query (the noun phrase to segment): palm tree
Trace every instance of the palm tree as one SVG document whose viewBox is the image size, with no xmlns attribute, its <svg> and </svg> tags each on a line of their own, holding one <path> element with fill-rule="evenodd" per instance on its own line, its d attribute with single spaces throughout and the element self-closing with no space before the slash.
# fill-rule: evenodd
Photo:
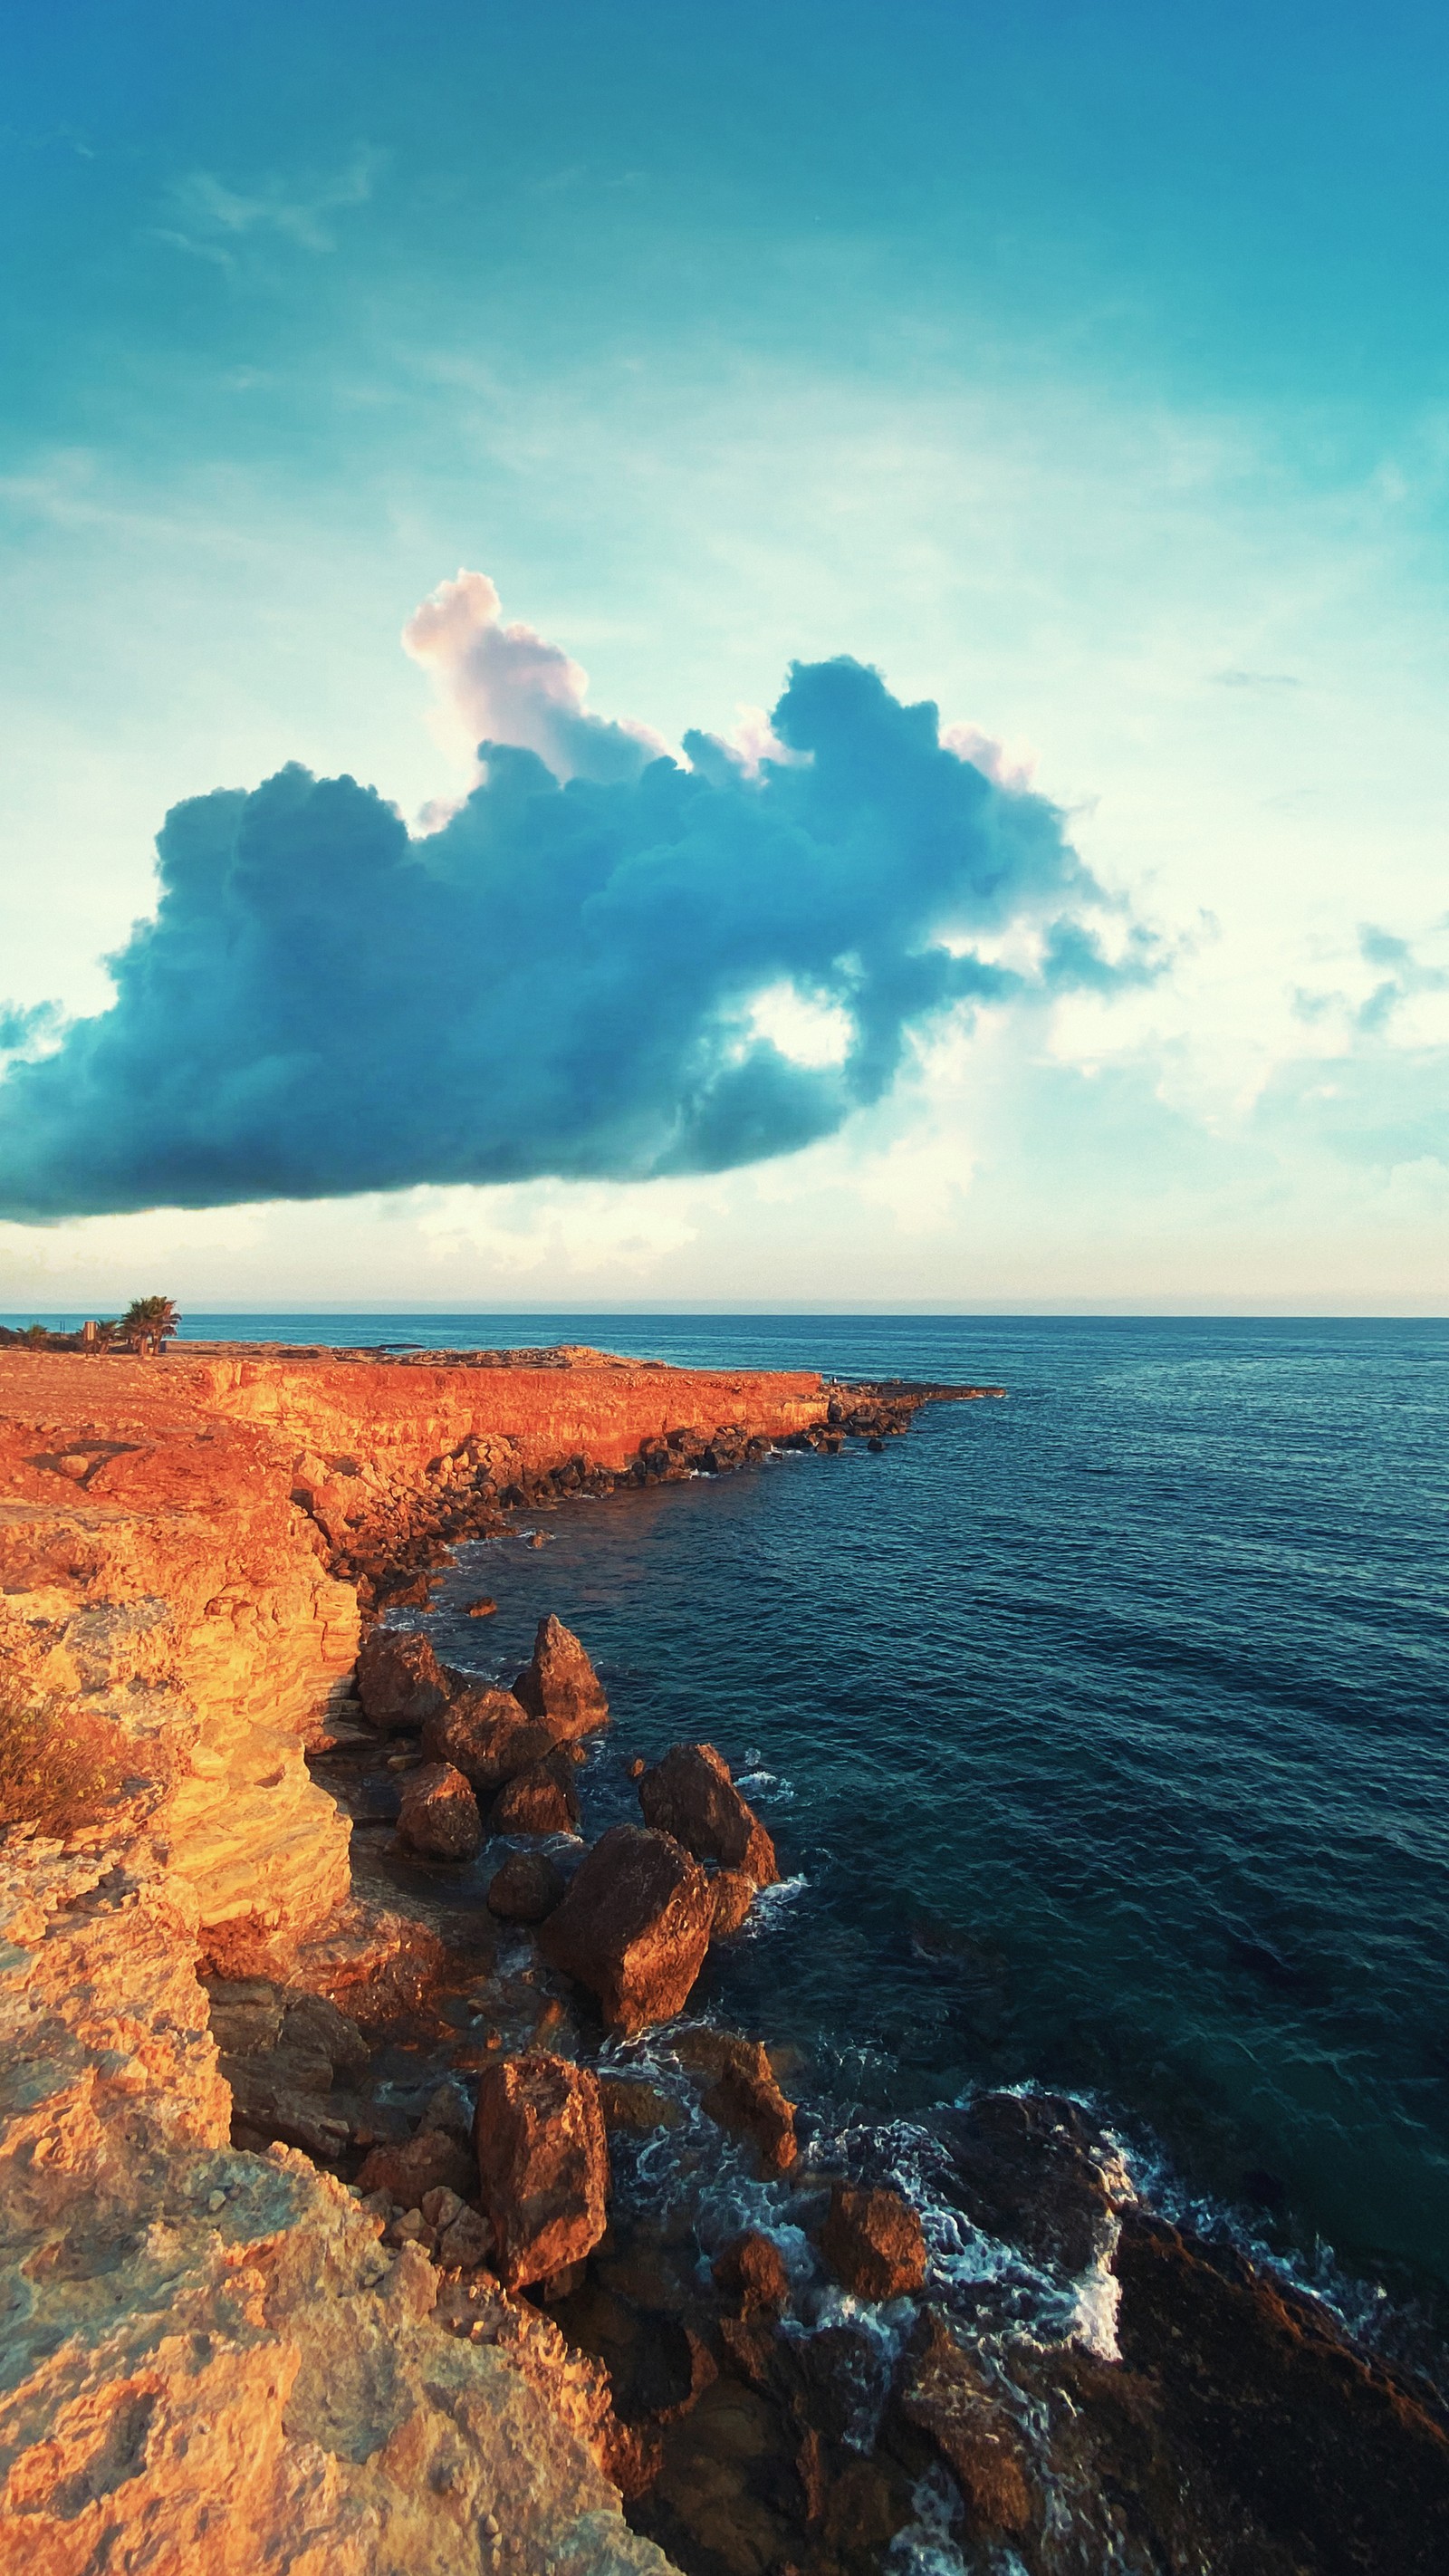
<svg viewBox="0 0 1449 2576">
<path fill-rule="evenodd" d="M 181 1319 L 174 1302 L 163 1296 L 155 1295 L 134 1300 L 119 1324 L 120 1333 L 137 1353 L 154 1353 L 162 1349 L 167 1338 L 175 1336 Z"/>
<path fill-rule="evenodd" d="M 106 1355 L 121 1336 L 121 1324 L 112 1319 L 96 1319 L 92 1347 L 98 1355 Z"/>
</svg>

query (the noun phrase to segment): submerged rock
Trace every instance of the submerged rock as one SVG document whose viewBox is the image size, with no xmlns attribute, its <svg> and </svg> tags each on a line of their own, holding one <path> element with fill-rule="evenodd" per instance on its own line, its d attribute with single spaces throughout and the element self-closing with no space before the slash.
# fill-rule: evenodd
<svg viewBox="0 0 1449 2576">
<path fill-rule="evenodd" d="M 459 1770 L 444 1762 L 426 1763 L 406 1780 L 402 1795 L 397 1828 L 400 1840 L 415 1852 L 433 1858 L 460 1861 L 474 1857 L 482 1846 L 483 1832 L 477 1802 L 470 1784 Z"/>
<path fill-rule="evenodd" d="M 763 2044 L 735 2034 L 700 2028 L 681 2034 L 677 2046 L 683 2062 L 715 2078 L 702 2097 L 702 2108 L 717 2124 L 752 2140 L 765 2174 L 785 2172 L 795 2163 L 797 2152 L 793 2105 L 783 2096 Z"/>
<path fill-rule="evenodd" d="M 507 1781 L 546 1756 L 554 1742 L 546 1727 L 530 1717 L 511 1692 L 488 1688 L 463 1692 L 427 1719 L 422 1729 L 422 1748 L 431 1760 L 447 1761 L 463 1773 L 479 1796 L 493 1796 Z"/>
<path fill-rule="evenodd" d="M 772 1884 L 779 1878 L 773 1841 L 733 1782 L 727 1763 L 711 1744 L 676 1745 L 638 1782 L 641 1806 L 646 1824 L 675 1838 L 699 1859 L 716 1861 L 726 1870 L 743 1872 L 756 1886 Z"/>
<path fill-rule="evenodd" d="M 510 2289 L 548 2279 L 585 2258 L 604 2233 L 609 2175 L 607 2144 L 597 2082 L 589 2070 L 552 2055 L 531 2053 L 489 2068 L 480 2080 L 474 2134 L 482 2201 L 496 2240 L 498 2274 Z"/>
<path fill-rule="evenodd" d="M 681 2010 L 704 1963 L 713 1921 L 713 1901 L 706 1873 L 680 1845 L 663 1834 L 626 1825 L 611 1829 L 585 1857 L 564 1899 L 542 1928 L 539 1944 L 549 1963 L 581 1982 L 596 1996 L 606 2023 L 628 2035 Z"/>
<path fill-rule="evenodd" d="M 355 1686 L 365 1715 L 379 1729 L 416 1730 L 445 1703 L 448 1695 L 446 1677 L 429 1640 L 419 1631 L 377 1631 L 368 1639 L 358 1658 Z"/>
<path fill-rule="evenodd" d="M 565 1893 L 566 1883 L 560 1871 L 544 1852 L 518 1852 L 511 1854 L 492 1878 L 485 1897 L 489 1910 L 502 1920 L 524 1923 L 538 1923 L 554 1910 Z"/>
<path fill-rule="evenodd" d="M 862 2190 L 836 2183 L 832 2191 L 830 2209 L 821 2236 L 821 2252 L 843 2287 L 866 2300 L 883 2301 L 918 2293 L 925 2280 L 926 2252 L 920 2219 L 915 2209 L 898 2193 L 889 2189 Z"/>
<path fill-rule="evenodd" d="M 958 2200 L 975 2225 L 1021 2247 L 1035 2260 L 1051 2263 L 1075 2275 L 1102 2257 L 1110 2243 L 1113 2202 L 1106 2171 L 1107 2150 L 1085 2114 L 1072 2102 L 1056 2095 L 982 2094 L 963 2111 L 946 2114 L 941 2127 L 951 2153 Z"/>
<path fill-rule="evenodd" d="M 532 1659 L 515 1680 L 513 1692 L 528 1712 L 544 1722 L 556 1742 L 578 1737 L 608 1722 L 608 1701 L 589 1657 L 579 1638 L 551 1614 L 539 1622 Z"/>
<path fill-rule="evenodd" d="M 893 2429 L 899 2446 L 901 2423 L 923 2436 L 945 2463 L 960 2490 L 966 2510 L 968 2532 L 972 2537 L 994 2531 L 1016 2535 L 1026 2531 L 1033 2518 L 1033 2499 L 1026 2473 L 1026 2451 L 1021 2435 L 1005 2408 L 992 2396 L 981 2369 L 962 2348 L 939 2315 L 931 2310 L 922 2318 L 904 2364 L 896 2398 L 897 2425 Z"/>
<path fill-rule="evenodd" d="M 712 2265 L 713 2280 L 723 2293 L 738 2302 L 740 2314 L 747 2317 L 760 2313 L 778 2315 L 789 2301 L 789 2276 L 781 2251 L 771 2238 L 758 2230 L 749 2230 L 728 2246 Z"/>
</svg>

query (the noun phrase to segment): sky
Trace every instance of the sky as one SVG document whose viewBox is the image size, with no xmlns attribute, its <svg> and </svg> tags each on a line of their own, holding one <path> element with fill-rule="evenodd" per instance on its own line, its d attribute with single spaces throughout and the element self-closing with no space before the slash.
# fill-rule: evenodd
<svg viewBox="0 0 1449 2576">
<path fill-rule="evenodd" d="M 1449 383 L 1445 18 L 1425 6 L 859 5 L 529 5 L 13 0 L 0 131 L 0 723 L 0 1312 L 104 1311 L 156 1289 L 194 1310 L 526 1306 L 1442 1313 L 1449 1288 L 1449 729 L 1444 720 Z"/>
</svg>

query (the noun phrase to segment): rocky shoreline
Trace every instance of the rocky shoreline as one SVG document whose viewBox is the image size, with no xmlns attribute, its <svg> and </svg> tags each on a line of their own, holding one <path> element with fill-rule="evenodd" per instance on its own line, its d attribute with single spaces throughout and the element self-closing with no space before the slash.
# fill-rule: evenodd
<svg viewBox="0 0 1449 2576">
<path fill-rule="evenodd" d="M 11 2370 L 0 2408 L 0 2568 L 419 2569 L 683 2568 L 686 2576 L 857 2576 L 909 2570 L 1428 2571 L 1449 2562 L 1449 2429 L 1437 2394 L 1357 2350 L 1320 2301 L 1144 2208 L 1113 2135 L 1076 2103 L 1036 2093 L 986 2092 L 928 2124 L 842 2131 L 800 2067 L 697 2009 L 701 1970 L 741 1939 L 780 1871 L 775 1832 L 709 1744 L 677 1744 L 652 1765 L 611 1744 L 606 1696 L 582 1641 L 545 1616 L 529 1664 L 507 1685 L 439 1662 L 424 1620 L 438 1569 L 459 1545 L 575 1496 L 751 1466 L 770 1450 L 897 1437 L 922 1401 L 987 1392 L 756 1381 L 725 1406 L 718 1386 L 584 1352 L 395 1356 L 208 1354 L 183 1366 L 15 1360 L 45 1399 L 4 1413 L 6 1661 L 126 1732 L 138 1769 L 113 1813 L 58 1840 L 12 1827 L 0 1856 L 8 1935 L 0 2172 L 7 2219 Z M 274 1781 L 251 1787 L 258 1696 L 291 1670 L 302 1615 L 315 1647 Z M 195 1640 L 251 1575 L 234 1667 Z M 257 1894 L 265 1804 L 299 1854 Z M 601 1764 L 638 1819 L 587 1834 Z M 483 1902 L 460 1895 L 460 1866 L 497 1847 Z M 195 1782 L 239 1809 L 230 1846 Z M 218 1515 L 231 1527 L 224 1567 L 206 1555 Z"/>
</svg>

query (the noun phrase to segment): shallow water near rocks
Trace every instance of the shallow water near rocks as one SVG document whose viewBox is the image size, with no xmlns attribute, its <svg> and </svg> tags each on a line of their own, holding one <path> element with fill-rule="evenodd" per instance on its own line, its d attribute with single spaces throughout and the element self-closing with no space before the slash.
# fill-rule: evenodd
<svg viewBox="0 0 1449 2576">
<path fill-rule="evenodd" d="M 605 1676 L 615 1723 L 581 1774 L 586 1834 L 637 1810 L 622 1762 L 685 1737 L 718 1744 L 776 1836 L 786 1883 L 762 1902 L 750 1933 L 712 1961 L 697 2000 L 717 2017 L 800 2053 L 800 2099 L 822 2125 L 905 2123 L 974 2086 L 1034 2083 L 1088 2095 L 1162 2190 L 1211 2205 L 1312 2273 L 1327 2246 L 1365 2294 L 1386 2281 L 1396 2310 L 1436 2307 L 1449 2275 L 1449 1798 L 1443 1447 L 1449 1329 L 1438 1323 L 570 1316 L 195 1318 L 192 1330 L 280 1339 L 451 1344 L 567 1339 L 697 1366 L 815 1366 L 838 1376 L 1001 1381 L 1007 1400 L 925 1410 L 906 1440 L 525 1516 L 549 1541 L 475 1544 L 450 1569 L 428 1623 L 448 1659 L 510 1679 L 545 1609 L 579 1629 Z M 459 1876 L 479 1897 L 497 1851 Z M 495 1619 L 461 1615 L 480 1591 L 497 1598 Z"/>
</svg>

